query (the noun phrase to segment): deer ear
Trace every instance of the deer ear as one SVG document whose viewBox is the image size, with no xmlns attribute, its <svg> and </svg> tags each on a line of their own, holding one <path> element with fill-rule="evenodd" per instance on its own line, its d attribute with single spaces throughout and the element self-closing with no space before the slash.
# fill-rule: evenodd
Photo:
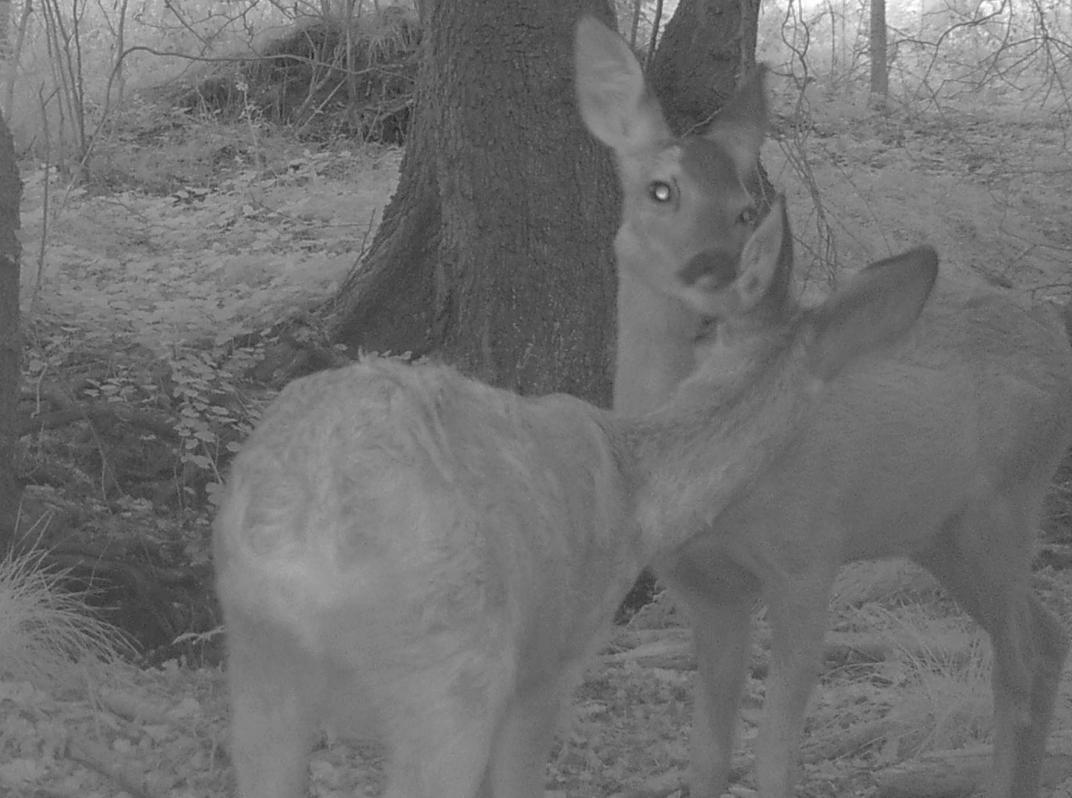
<svg viewBox="0 0 1072 798">
<path fill-rule="evenodd" d="M 672 137 L 659 105 L 645 82 L 641 66 L 627 44 L 620 36 L 594 17 L 585 15 L 578 22 L 575 39 L 576 86 L 580 112 L 588 129 L 594 136 L 617 152 L 628 153 L 652 146 Z"/>
<path fill-rule="evenodd" d="M 731 287 L 737 295 L 741 314 L 750 311 L 775 292 L 781 294 L 776 299 L 783 301 L 788 287 L 789 277 L 793 264 L 793 247 L 792 234 L 784 195 L 779 194 L 775 199 L 767 215 L 752 234 L 742 251 L 738 276 Z"/>
<path fill-rule="evenodd" d="M 752 234 L 742 249 L 735 279 L 722 287 L 710 285 L 710 278 L 702 275 L 690 284 L 681 284 L 679 291 L 681 299 L 700 315 L 724 319 L 740 318 L 754 310 L 765 301 L 769 301 L 774 308 L 781 309 L 788 295 L 788 286 L 793 263 L 793 242 L 784 195 L 777 195 L 768 213 Z"/>
<path fill-rule="evenodd" d="M 921 247 L 871 265 L 862 270 L 811 314 L 809 321 L 812 339 L 809 349 L 812 373 L 821 381 L 830 381 L 850 360 L 892 343 L 901 338 L 915 323 L 932 291 L 937 276 L 938 256 L 931 247 Z"/>
<path fill-rule="evenodd" d="M 705 134 L 707 138 L 719 144 L 735 163 L 739 175 L 748 175 L 756 170 L 761 146 L 764 140 L 768 123 L 768 112 L 766 90 L 766 75 L 769 67 L 760 63 L 743 82 L 734 96 L 715 117 Z"/>
</svg>

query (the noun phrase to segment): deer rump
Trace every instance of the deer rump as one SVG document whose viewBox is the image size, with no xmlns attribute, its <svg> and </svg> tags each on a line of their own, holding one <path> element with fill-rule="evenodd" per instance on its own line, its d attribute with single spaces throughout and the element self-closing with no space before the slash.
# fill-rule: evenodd
<svg viewBox="0 0 1072 798">
<path fill-rule="evenodd" d="M 444 366 L 415 366 L 372 358 L 354 366 L 305 378 L 288 386 L 243 449 L 229 485 L 216 555 L 221 598 L 232 618 L 229 633 L 280 640 L 280 657 L 305 651 L 304 676 L 293 685 L 339 728 L 359 737 L 381 737 L 380 724 L 426 692 L 432 701 L 450 684 L 474 711 L 495 712 L 484 685 L 499 684 L 524 693 L 526 685 L 558 684 L 564 668 L 577 671 L 599 642 L 590 633 L 614 607 L 640 566 L 630 542 L 639 543 L 635 521 L 626 515 L 626 495 L 610 440 L 589 404 L 563 395 L 526 400 L 464 378 Z"/>
</svg>

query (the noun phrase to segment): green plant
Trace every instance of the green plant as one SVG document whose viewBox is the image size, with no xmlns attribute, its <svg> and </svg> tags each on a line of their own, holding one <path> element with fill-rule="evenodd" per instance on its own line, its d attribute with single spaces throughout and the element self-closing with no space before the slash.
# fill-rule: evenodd
<svg viewBox="0 0 1072 798">
<path fill-rule="evenodd" d="M 222 478 L 220 466 L 223 457 L 238 450 L 240 441 L 248 435 L 258 414 L 255 409 L 242 403 L 236 375 L 260 357 L 261 346 L 236 349 L 227 358 L 220 349 L 184 352 L 178 355 L 171 362 L 173 386 L 172 395 L 178 415 L 174 422 L 180 441 L 180 460 L 183 465 L 184 491 L 192 491 L 190 470 L 203 473 L 207 478 L 209 496 L 213 495 Z M 240 405 L 241 412 L 236 411 L 234 404 Z"/>
</svg>

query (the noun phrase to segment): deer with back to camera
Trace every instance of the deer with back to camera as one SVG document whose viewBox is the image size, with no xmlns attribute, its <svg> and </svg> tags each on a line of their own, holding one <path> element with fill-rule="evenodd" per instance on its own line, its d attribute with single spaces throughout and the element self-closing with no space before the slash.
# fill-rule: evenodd
<svg viewBox="0 0 1072 798">
<path fill-rule="evenodd" d="M 761 593 L 773 633 L 765 711 L 754 755 L 759 798 L 787 798 L 792 793 L 806 705 L 817 678 L 829 591 L 839 565 L 850 560 L 905 555 L 927 568 L 989 634 L 993 645 L 994 749 L 990 795 L 994 798 L 1034 798 L 1067 641 L 1065 629 L 1037 598 L 1030 583 L 1033 540 L 1047 487 L 1072 438 L 1072 349 L 1061 325 L 1041 309 L 1027 310 L 991 289 L 973 288 L 945 279 L 912 333 L 882 356 L 859 360 L 840 376 L 787 452 L 740 492 L 707 530 L 657 562 L 656 572 L 685 610 L 693 628 L 698 667 L 691 749 L 691 798 L 717 798 L 727 789 L 737 710 L 748 659 L 751 601 Z M 762 342 L 762 329 L 803 312 L 792 296 L 789 260 L 783 258 L 766 294 L 750 314 L 734 315 L 739 292 L 715 290 L 735 280 L 748 292 L 734 268 L 757 209 L 750 191 L 767 120 L 761 72 L 746 82 L 705 134 L 678 139 L 672 135 L 634 57 L 622 39 L 591 17 L 576 29 L 577 88 L 581 112 L 591 132 L 614 151 L 623 190 L 622 224 L 614 242 L 619 269 L 617 370 L 614 388 L 614 410 L 636 415 L 665 402 L 701 356 L 728 364 L 746 362 Z M 709 299 L 707 303 L 682 301 L 684 286 Z M 705 323 L 715 318 L 718 331 L 705 342 Z"/>
<path fill-rule="evenodd" d="M 375 358 L 294 381 L 273 403 L 235 461 L 213 533 L 218 591 L 229 636 L 228 675 L 233 713 L 231 750 L 240 798 L 297 798 L 304 793 L 307 754 L 322 717 L 387 744 L 386 798 L 539 798 L 557 713 L 641 567 L 717 517 L 741 488 L 777 462 L 839 374 L 903 336 L 919 314 L 936 276 L 936 256 L 919 249 L 866 269 L 821 307 L 791 319 L 773 318 L 748 361 L 725 366 L 714 349 L 664 407 L 631 420 L 566 395 L 525 398 L 466 379 L 450 368 Z M 731 296 L 742 320 L 757 306 L 789 234 L 780 215 L 771 215 L 741 254 L 748 285 L 683 286 L 678 294 L 702 307 L 717 294 Z"/>
</svg>

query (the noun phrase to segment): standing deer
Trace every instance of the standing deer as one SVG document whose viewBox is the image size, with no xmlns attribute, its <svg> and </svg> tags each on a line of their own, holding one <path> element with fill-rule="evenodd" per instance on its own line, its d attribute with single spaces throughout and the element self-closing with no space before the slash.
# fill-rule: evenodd
<svg viewBox="0 0 1072 798">
<path fill-rule="evenodd" d="M 856 362 L 834 382 L 790 449 L 740 491 L 706 530 L 656 562 L 656 573 L 684 608 L 693 629 L 698 665 L 691 749 L 691 797 L 718 798 L 727 788 L 736 717 L 749 652 L 750 606 L 757 593 L 765 600 L 773 635 L 765 713 L 755 751 L 756 779 L 760 798 L 786 798 L 792 794 L 806 705 L 817 678 L 830 588 L 838 568 L 846 561 L 904 555 L 928 569 L 991 636 L 994 654 L 995 739 L 990 794 L 996 798 L 1035 798 L 1060 671 L 1068 648 L 1065 630 L 1032 592 L 1030 567 L 1034 535 L 1047 487 L 1072 438 L 1072 348 L 1057 320 L 1023 309 L 1001 294 L 944 280 L 915 330 L 887 353 Z M 624 192 L 622 223 L 614 243 L 619 269 L 616 411 L 642 413 L 664 402 L 694 367 L 697 349 L 720 352 L 704 364 L 741 368 L 765 345 L 763 330 L 806 313 L 791 296 L 791 260 L 783 258 L 753 313 L 734 315 L 740 292 L 703 291 L 727 284 L 755 211 L 745 186 L 755 168 L 766 122 L 761 80 L 753 78 L 704 135 L 674 139 L 634 57 L 620 37 L 590 17 L 576 28 L 577 88 L 581 113 L 591 132 L 614 151 Z M 716 337 L 700 341 L 705 318 L 719 318 Z M 742 272 L 734 284 L 747 289 L 749 277 Z"/>
<path fill-rule="evenodd" d="M 906 334 L 925 302 L 937 273 L 933 251 L 919 250 L 865 269 L 821 307 L 790 318 L 773 318 L 748 359 L 726 364 L 715 349 L 662 409 L 628 420 L 564 394 L 529 400 L 464 378 L 450 368 L 369 357 L 352 366 L 296 380 L 278 396 L 236 459 L 214 529 L 217 586 L 229 637 L 228 674 L 232 707 L 232 753 L 240 798 L 297 798 L 303 794 L 308 751 L 319 720 L 330 719 L 363 736 L 379 736 L 388 748 L 386 798 L 539 798 L 557 713 L 630 585 L 647 561 L 680 545 L 735 503 L 736 495 L 778 463 L 841 372 L 851 371 Z M 747 283 L 712 288 L 680 286 L 677 294 L 702 307 L 719 295 L 729 297 L 742 319 L 753 311 L 778 269 L 783 218 L 772 214 L 743 253 Z"/>
</svg>

